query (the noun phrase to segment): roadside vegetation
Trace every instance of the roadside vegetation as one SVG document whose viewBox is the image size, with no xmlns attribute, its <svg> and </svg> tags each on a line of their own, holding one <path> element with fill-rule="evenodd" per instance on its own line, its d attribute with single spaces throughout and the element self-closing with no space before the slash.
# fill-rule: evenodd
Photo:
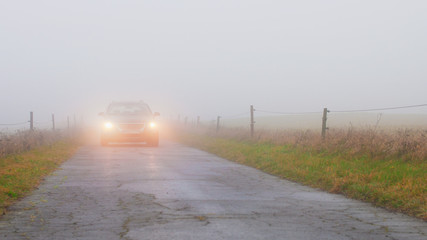
<svg viewBox="0 0 427 240">
<path fill-rule="evenodd" d="M 218 133 L 213 129 L 181 129 L 177 128 L 171 136 L 174 140 L 215 154 L 221 157 L 243 164 L 254 167 L 271 174 L 330 192 L 343 194 L 348 197 L 373 203 L 378 206 L 408 214 L 427 221 L 427 130 L 379 130 L 375 128 L 338 130 L 329 130 L 325 140 L 320 137 L 320 133 L 312 131 L 257 131 L 253 138 L 247 129 L 221 129 Z"/>
<path fill-rule="evenodd" d="M 15 134 L 9 135 L 4 134 L 0 136 L 0 216 L 6 213 L 6 209 L 16 200 L 23 197 L 35 188 L 42 180 L 46 176 L 56 169 L 62 163 L 73 155 L 79 145 L 79 141 L 73 136 L 61 134 L 60 132 L 46 131 L 23 131 Z"/>
</svg>

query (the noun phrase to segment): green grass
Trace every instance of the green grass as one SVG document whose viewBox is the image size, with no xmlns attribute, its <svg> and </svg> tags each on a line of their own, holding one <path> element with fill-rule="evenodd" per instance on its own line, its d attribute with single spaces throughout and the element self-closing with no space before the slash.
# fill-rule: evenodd
<svg viewBox="0 0 427 240">
<path fill-rule="evenodd" d="M 25 196 L 37 186 L 43 178 L 52 172 L 63 162 L 72 156 L 76 151 L 78 144 L 73 141 L 62 140 L 50 145 L 42 146 L 33 149 L 26 152 L 6 156 L 0 158 L 0 215 L 4 214 L 7 207 L 11 205 L 16 200 Z"/>
<path fill-rule="evenodd" d="M 344 152 L 311 150 L 305 147 L 290 145 L 281 145 L 263 142 L 258 142 L 187 133 L 180 132 L 173 139 L 186 144 L 210 152 L 227 159 L 256 168 L 271 174 L 334 193 L 340 193 L 352 198 L 370 202 L 378 206 L 405 213 L 422 219 L 427 220 L 427 190 L 426 186 L 427 174 L 427 165 L 425 161 L 409 161 L 404 158 L 390 157 L 380 158 L 366 154 L 353 154 Z"/>
</svg>

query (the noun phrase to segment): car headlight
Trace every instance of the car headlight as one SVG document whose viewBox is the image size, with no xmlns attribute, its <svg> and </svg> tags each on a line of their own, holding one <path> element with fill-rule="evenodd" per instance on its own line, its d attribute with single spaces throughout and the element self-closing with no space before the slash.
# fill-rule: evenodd
<svg viewBox="0 0 427 240">
<path fill-rule="evenodd" d="M 150 122 L 149 124 L 150 128 L 156 128 L 157 126 L 158 125 L 154 122 Z"/>
<path fill-rule="evenodd" d="M 105 124 L 104 122 L 104 127 L 107 129 L 111 129 L 113 126 L 114 125 L 110 122 L 106 122 Z"/>
</svg>

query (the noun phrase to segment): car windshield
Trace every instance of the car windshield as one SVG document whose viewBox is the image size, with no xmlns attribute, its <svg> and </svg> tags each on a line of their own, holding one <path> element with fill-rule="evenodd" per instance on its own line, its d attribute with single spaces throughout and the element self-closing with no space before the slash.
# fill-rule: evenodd
<svg viewBox="0 0 427 240">
<path fill-rule="evenodd" d="M 150 109 L 146 106 L 142 104 L 130 103 L 121 103 L 119 104 L 111 104 L 107 110 L 107 114 L 112 115 L 136 115 L 147 116 L 151 115 L 151 113 Z"/>
</svg>

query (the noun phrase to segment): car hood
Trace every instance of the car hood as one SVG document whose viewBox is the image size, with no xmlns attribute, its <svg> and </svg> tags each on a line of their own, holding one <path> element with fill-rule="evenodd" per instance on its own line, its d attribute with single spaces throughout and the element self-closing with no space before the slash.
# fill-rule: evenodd
<svg viewBox="0 0 427 240">
<path fill-rule="evenodd" d="M 144 123 L 150 121 L 152 118 L 145 116 L 126 115 L 108 115 L 104 118 L 107 120 L 116 123 Z"/>
</svg>

